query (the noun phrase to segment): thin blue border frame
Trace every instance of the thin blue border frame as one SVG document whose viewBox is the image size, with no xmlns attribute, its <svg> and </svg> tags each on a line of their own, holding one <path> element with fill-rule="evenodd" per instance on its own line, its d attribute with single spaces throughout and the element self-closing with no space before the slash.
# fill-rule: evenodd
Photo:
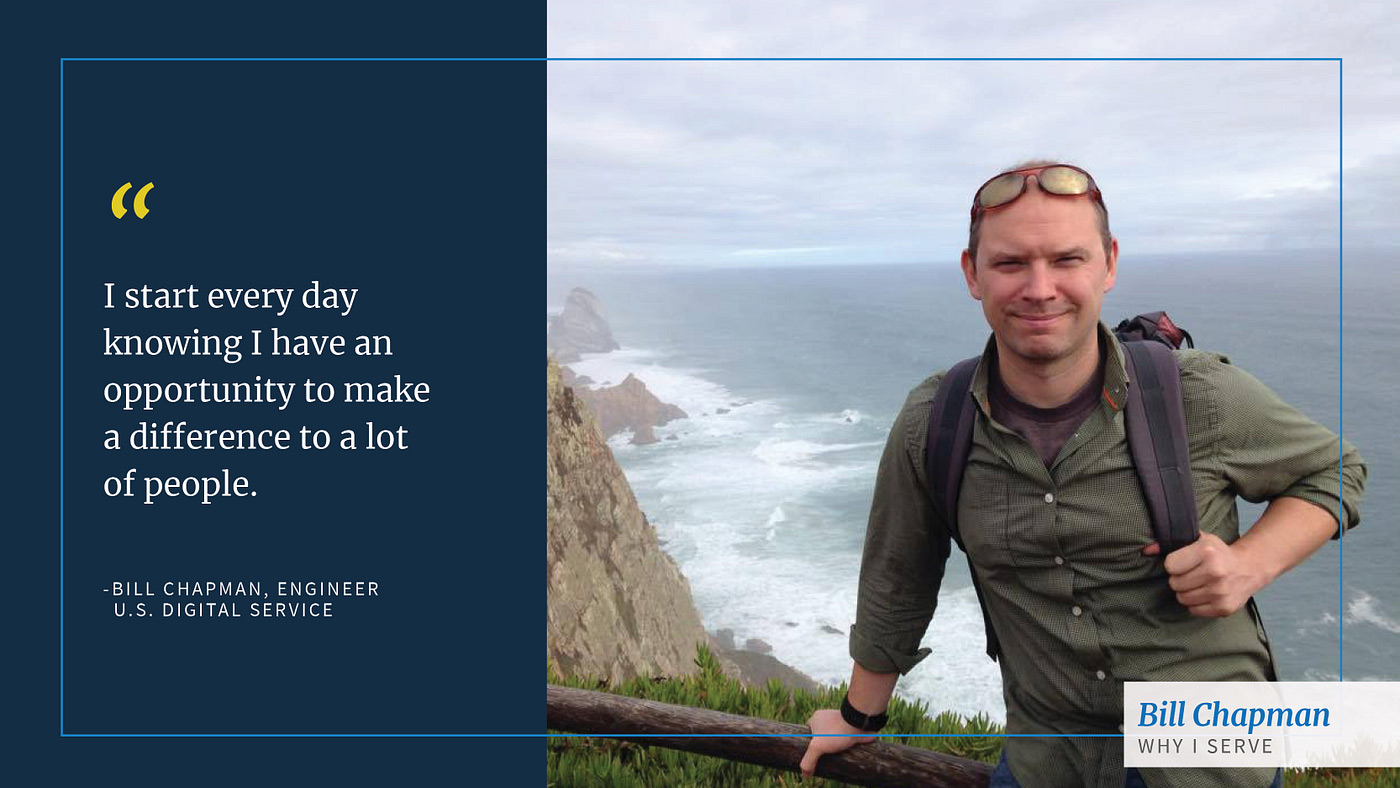
<svg viewBox="0 0 1400 788">
<path fill-rule="evenodd" d="M 59 738 L 118 739 L 546 739 L 609 738 L 598 733 L 70 733 L 63 731 L 63 441 L 64 430 L 63 239 L 63 64 L 69 62 L 308 62 L 627 62 L 631 60 L 661 60 L 665 62 L 727 62 L 731 60 L 777 60 L 781 62 L 849 62 L 854 59 L 875 62 L 1052 62 L 1177 63 L 1184 62 L 1337 63 L 1337 436 L 1345 438 L 1343 373 L 1345 369 L 1343 194 L 1343 59 L 1339 57 L 59 57 Z M 1121 739 L 1124 733 L 1093 733 L 1045 735 L 1038 733 L 1003 733 L 999 736 L 976 733 L 886 733 L 877 738 L 908 739 L 954 739 L 958 738 Z M 1337 550 L 1337 680 L 1344 683 L 1345 569 L 1347 529 L 1339 528 Z M 627 738 L 716 738 L 740 733 L 626 733 Z M 1341 465 L 1345 445 L 1337 448 L 1337 486 L 1338 508 L 1343 504 Z M 805 736 L 800 733 L 742 733 L 743 738 Z"/>
</svg>

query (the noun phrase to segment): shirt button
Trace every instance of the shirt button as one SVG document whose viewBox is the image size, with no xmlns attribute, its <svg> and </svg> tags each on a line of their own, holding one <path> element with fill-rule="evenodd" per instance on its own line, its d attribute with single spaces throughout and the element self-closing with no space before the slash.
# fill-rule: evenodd
<svg viewBox="0 0 1400 788">
<path fill-rule="evenodd" d="M 1102 680 L 1106 679 L 1107 675 L 1103 670 L 1097 670 L 1095 675 L 1098 680 Z"/>
<path fill-rule="evenodd" d="M 1045 493 L 1044 499 L 1046 503 L 1054 503 L 1054 495 L 1051 493 Z"/>
<path fill-rule="evenodd" d="M 1059 555 L 1054 558 L 1054 563 L 1057 565 L 1064 565 L 1065 559 Z"/>
<path fill-rule="evenodd" d="M 1077 617 L 1082 615 L 1082 608 L 1078 606 L 1074 606 L 1071 611 L 1073 615 Z"/>
</svg>

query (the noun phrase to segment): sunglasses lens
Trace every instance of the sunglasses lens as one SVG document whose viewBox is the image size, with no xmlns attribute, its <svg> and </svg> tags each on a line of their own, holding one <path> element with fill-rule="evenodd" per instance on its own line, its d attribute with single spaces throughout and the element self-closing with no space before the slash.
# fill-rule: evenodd
<svg viewBox="0 0 1400 788">
<path fill-rule="evenodd" d="M 1009 173 L 1000 176 L 987 183 L 978 193 L 978 201 L 983 208 L 990 208 L 1005 204 L 1015 199 L 1019 196 L 1024 186 L 1025 178 L 1022 174 Z"/>
<path fill-rule="evenodd" d="M 1050 193 L 1060 195 L 1081 195 L 1089 192 L 1089 179 L 1086 173 L 1067 167 L 1060 166 L 1047 168 L 1038 174 L 1037 178 L 1041 188 Z"/>
</svg>

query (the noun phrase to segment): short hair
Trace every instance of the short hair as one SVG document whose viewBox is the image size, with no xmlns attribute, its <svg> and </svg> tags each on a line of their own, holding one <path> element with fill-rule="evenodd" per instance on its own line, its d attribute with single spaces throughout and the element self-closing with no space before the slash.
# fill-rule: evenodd
<svg viewBox="0 0 1400 788">
<path fill-rule="evenodd" d="M 1106 258 L 1110 255 L 1112 240 L 1107 209 L 1101 200 L 1089 200 L 1095 209 L 1097 220 Z M 980 234 L 980 225 L 987 211 L 980 211 L 971 219 L 967 248 L 975 267 Z M 1002 174 L 1018 170 L 1050 166 L 1069 163 L 1047 159 L 1030 159 L 1003 169 Z"/>
</svg>

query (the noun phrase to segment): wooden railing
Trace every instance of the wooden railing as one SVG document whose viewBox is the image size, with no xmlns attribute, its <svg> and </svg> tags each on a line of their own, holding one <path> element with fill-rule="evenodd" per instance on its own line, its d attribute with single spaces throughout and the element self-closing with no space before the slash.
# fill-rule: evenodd
<svg viewBox="0 0 1400 788">
<path fill-rule="evenodd" d="M 547 725 L 550 729 L 659 746 L 796 772 L 811 733 L 803 726 L 554 685 L 547 685 Z M 988 784 L 992 768 L 988 764 L 897 744 L 876 742 L 824 757 L 818 762 L 817 775 L 856 785 L 881 787 L 982 788 Z"/>
</svg>

